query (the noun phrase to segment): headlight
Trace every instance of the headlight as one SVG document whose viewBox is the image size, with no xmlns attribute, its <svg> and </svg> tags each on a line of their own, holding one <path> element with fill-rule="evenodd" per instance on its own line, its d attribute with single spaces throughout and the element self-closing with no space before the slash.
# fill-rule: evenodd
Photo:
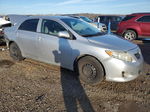
<svg viewBox="0 0 150 112">
<path fill-rule="evenodd" d="M 129 53 L 120 51 L 116 51 L 106 50 L 105 52 L 110 56 L 114 58 L 116 58 L 124 61 L 131 62 L 135 62 L 135 60 Z"/>
</svg>

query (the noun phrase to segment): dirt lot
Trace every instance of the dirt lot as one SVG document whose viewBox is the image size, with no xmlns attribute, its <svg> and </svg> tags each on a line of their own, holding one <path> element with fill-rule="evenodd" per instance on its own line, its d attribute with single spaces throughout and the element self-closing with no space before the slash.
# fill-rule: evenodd
<svg viewBox="0 0 150 112">
<path fill-rule="evenodd" d="M 143 43 L 140 41 L 137 42 L 141 48 L 144 56 L 145 62 L 144 73 L 140 77 L 133 81 L 125 83 L 108 82 L 104 81 L 100 84 L 96 86 L 91 86 L 80 83 L 80 82 L 73 72 L 66 70 L 61 68 L 27 59 L 21 62 L 16 62 L 11 59 L 8 51 L 0 51 L 0 112 L 8 112 L 8 111 L 12 112 L 16 111 L 21 112 L 21 111 L 28 112 L 84 112 L 148 112 L 150 109 L 150 75 L 147 73 L 150 73 L 150 43 L 146 41 Z M 4 46 L 0 46 L 1 49 Z"/>
</svg>

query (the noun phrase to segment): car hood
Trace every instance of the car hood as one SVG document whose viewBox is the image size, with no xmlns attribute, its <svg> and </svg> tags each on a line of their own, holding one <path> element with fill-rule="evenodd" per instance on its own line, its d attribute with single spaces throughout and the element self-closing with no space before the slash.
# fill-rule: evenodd
<svg viewBox="0 0 150 112">
<path fill-rule="evenodd" d="M 130 42 L 126 40 L 122 39 L 122 38 L 115 35 L 109 34 L 104 35 L 95 37 L 89 37 L 88 40 L 89 42 L 97 46 L 99 46 L 103 48 L 115 50 L 119 50 L 128 51 L 132 49 L 137 47 L 137 45 Z"/>
</svg>

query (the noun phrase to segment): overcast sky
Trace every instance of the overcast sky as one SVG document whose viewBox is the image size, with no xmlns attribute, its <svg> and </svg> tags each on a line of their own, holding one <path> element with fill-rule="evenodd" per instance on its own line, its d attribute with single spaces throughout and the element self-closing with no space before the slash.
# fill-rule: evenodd
<svg viewBox="0 0 150 112">
<path fill-rule="evenodd" d="M 85 13 L 90 13 L 109 14 L 128 14 L 138 12 L 150 12 L 150 0 L 0 0 L 0 14 L 58 14 Z"/>
</svg>

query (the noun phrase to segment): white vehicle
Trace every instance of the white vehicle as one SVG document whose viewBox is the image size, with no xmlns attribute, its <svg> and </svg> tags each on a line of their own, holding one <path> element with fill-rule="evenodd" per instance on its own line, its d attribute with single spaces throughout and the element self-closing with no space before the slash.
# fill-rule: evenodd
<svg viewBox="0 0 150 112">
<path fill-rule="evenodd" d="M 130 42 L 110 33 L 108 34 L 101 32 L 96 28 L 86 22 L 71 17 L 63 16 L 34 16 L 30 17 L 14 26 L 13 27 L 4 29 L 5 36 L 8 47 L 9 45 L 10 56 L 15 60 L 21 61 L 25 58 L 29 58 L 43 62 L 52 64 L 56 65 L 72 70 L 77 70 L 79 74 L 79 78 L 86 83 L 91 84 L 95 84 L 99 83 L 104 79 L 109 80 L 107 81 L 125 82 L 133 80 L 141 74 L 143 70 L 143 57 L 140 49 L 137 45 Z"/>
</svg>

